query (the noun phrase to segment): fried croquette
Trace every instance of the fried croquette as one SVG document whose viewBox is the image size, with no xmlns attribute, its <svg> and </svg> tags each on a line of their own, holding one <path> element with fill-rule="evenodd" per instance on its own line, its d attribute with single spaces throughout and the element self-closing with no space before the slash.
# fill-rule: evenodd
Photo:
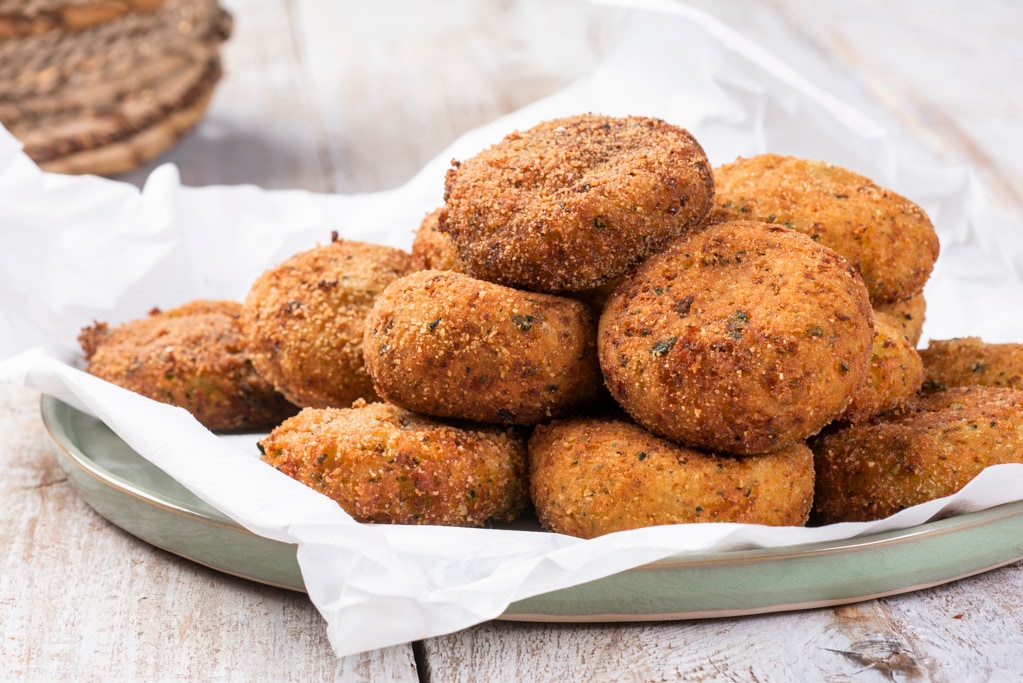
<svg viewBox="0 0 1023 683">
<path fill-rule="evenodd" d="M 902 509 L 957 492 L 986 467 L 995 464 L 1023 462 L 1023 392 L 1012 389 L 976 386 L 955 388 L 915 397 L 903 407 L 866 423 L 830 428 L 809 442 L 815 455 L 817 478 L 814 509 L 814 522 L 869 521 L 886 517 Z"/>
<path fill-rule="evenodd" d="M 391 283 L 377 299 L 367 317 L 364 345 L 365 364 L 380 396 L 398 405 L 425 414 L 501 424 L 531 425 L 581 408 L 600 394 L 602 381 L 595 351 L 596 320 L 588 306 L 571 298 L 522 291 L 487 282 L 453 271 L 417 271 Z"/>
<path fill-rule="evenodd" d="M 445 182 L 445 206 L 440 216 L 440 229 L 450 234 L 468 273 L 478 278 L 528 290 L 559 293 L 592 289 L 618 276 L 689 229 L 703 223 L 713 204 L 713 175 L 703 149 L 688 131 L 655 118 L 635 117 L 618 118 L 588 114 L 546 121 L 526 131 L 511 133 L 494 146 L 462 162 L 453 162 Z"/>
<path fill-rule="evenodd" d="M 669 248 L 647 260 L 612 293 L 600 316 L 598 350 L 607 388 L 633 419 L 651 432 L 689 446 L 717 452 L 752 454 L 776 450 L 816 433 L 843 412 L 868 371 L 873 335 L 873 314 L 864 284 L 845 259 L 799 232 L 775 225 L 751 221 L 737 221 L 713 225 L 672 243 Z"/>
<path fill-rule="evenodd" d="M 687 448 L 657 437 L 631 422 L 613 419 L 579 418 L 536 427 L 529 441 L 531 495 L 539 520 L 545 529 L 587 539 L 612 532 L 664 524 L 703 522 L 732 522 L 771 525 L 805 525 L 811 508 L 814 485 L 813 454 L 803 441 L 769 454 L 741 457 L 712 454 Z"/>
<path fill-rule="evenodd" d="M 921 293 L 908 299 L 891 304 L 875 305 L 875 311 L 887 314 L 894 320 L 915 348 L 919 344 L 926 312 L 926 301 L 924 295 Z"/>
<path fill-rule="evenodd" d="M 860 422 L 901 405 L 920 390 L 923 380 L 923 366 L 919 354 L 899 325 L 890 315 L 874 310 L 874 334 L 870 366 L 864 383 L 855 391 L 852 401 L 842 417 L 845 421 Z"/>
<path fill-rule="evenodd" d="M 377 295 L 393 280 L 411 271 L 413 267 L 411 255 L 395 248 L 335 238 L 331 242 L 299 253 L 262 273 L 252 286 L 243 306 L 243 324 L 253 362 L 258 371 L 292 402 L 303 407 L 346 407 L 359 398 L 373 399 L 377 397 L 363 363 L 362 344 L 365 317 Z"/>
<path fill-rule="evenodd" d="M 350 409 L 307 408 L 278 426 L 258 444 L 264 461 L 285 474 L 330 497 L 358 522 L 479 527 L 512 520 L 520 514 L 528 500 L 527 463 L 525 436 L 509 428 L 450 425 L 388 404 L 357 401 Z"/>
<path fill-rule="evenodd" d="M 987 343 L 977 337 L 965 337 L 946 340 L 930 340 L 927 348 L 920 351 L 924 369 L 924 391 L 931 391 L 962 386 L 983 386 L 1004 387 L 1023 390 L 1023 343 Z"/>
<path fill-rule="evenodd" d="M 427 215 L 417 230 L 411 248 L 411 253 L 417 270 L 450 270 L 462 272 L 466 270 L 459 257 L 458 252 L 449 235 L 439 230 L 439 216 L 442 209 L 436 209 Z"/>
<path fill-rule="evenodd" d="M 874 305 L 883 305 L 905 300 L 921 292 L 939 253 L 939 241 L 929 217 L 918 205 L 856 173 L 827 163 L 771 154 L 764 154 L 750 158 L 741 158 L 715 169 L 716 203 L 711 220 L 751 219 L 780 224 L 804 233 L 845 257 L 863 277 Z"/>
<path fill-rule="evenodd" d="M 149 316 L 112 327 L 102 321 L 83 329 L 79 337 L 89 373 L 158 401 L 182 407 L 192 413 L 201 424 L 214 431 L 233 432 L 269 428 L 298 410 L 256 373 L 248 353 L 240 322 L 241 303 L 233 301 L 196 300 L 166 311 L 152 310 Z"/>
</svg>

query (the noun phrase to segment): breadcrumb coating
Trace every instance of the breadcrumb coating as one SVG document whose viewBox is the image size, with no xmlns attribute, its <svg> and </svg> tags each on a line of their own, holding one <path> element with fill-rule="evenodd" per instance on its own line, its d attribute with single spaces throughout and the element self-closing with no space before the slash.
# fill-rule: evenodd
<svg viewBox="0 0 1023 683">
<path fill-rule="evenodd" d="M 760 222 L 736 221 L 714 225 L 674 242 L 668 249 L 650 258 L 617 287 L 604 307 L 599 323 L 599 358 L 608 389 L 635 421 L 656 434 L 695 448 L 741 454 L 765 453 L 808 438 L 842 413 L 867 375 L 873 336 L 873 314 L 863 282 L 843 257 L 796 231 Z"/>
<path fill-rule="evenodd" d="M 241 303 L 232 301 L 196 300 L 166 311 L 155 309 L 146 317 L 112 327 L 100 321 L 82 330 L 79 339 L 87 361 L 87 371 L 110 382 L 158 401 L 185 408 L 202 424 L 213 431 L 233 432 L 268 428 L 298 410 L 256 372 L 248 352 L 240 321 Z"/>
<path fill-rule="evenodd" d="M 960 386 L 987 386 L 1004 387 L 1023 390 L 1023 343 L 987 343 L 977 336 L 943 340 L 930 340 L 927 348 L 920 351 L 925 373 L 924 390 L 931 391 Z"/>
<path fill-rule="evenodd" d="M 773 154 L 764 154 L 749 158 L 741 158 L 715 169 L 716 203 L 711 220 L 750 219 L 780 224 L 806 234 L 845 257 L 863 277 L 873 304 L 877 306 L 905 300 L 921 292 L 939 254 L 939 241 L 929 217 L 918 205 L 856 173 L 828 163 Z"/>
<path fill-rule="evenodd" d="M 362 342 L 365 318 L 376 297 L 389 283 L 413 269 L 411 254 L 390 247 L 340 239 L 296 254 L 261 274 L 253 284 L 244 303 L 243 324 L 253 362 L 260 373 L 295 404 L 304 407 L 347 407 L 357 398 L 373 399 L 377 397 L 363 363 Z"/>
<path fill-rule="evenodd" d="M 853 422 L 862 422 L 874 416 L 897 407 L 913 396 L 920 390 L 923 380 L 923 365 L 919 354 L 893 318 L 887 314 L 874 311 L 874 334 L 870 366 L 865 380 L 856 390 L 853 399 L 841 419 Z"/>
<path fill-rule="evenodd" d="M 874 306 L 875 311 L 889 315 L 907 337 L 915 348 L 919 344 L 926 315 L 926 302 L 923 292 L 907 299 L 893 303 Z"/>
<path fill-rule="evenodd" d="M 711 208 L 714 194 L 713 175 L 703 149 L 688 131 L 658 119 L 636 116 L 620 118 L 588 114 L 545 121 L 526 131 L 514 132 L 476 156 L 454 164 L 445 178 L 445 206 L 440 216 L 440 229 L 450 235 L 469 274 L 484 280 L 535 291 L 562 293 L 595 288 L 623 273 L 674 238 L 703 223 Z"/>
<path fill-rule="evenodd" d="M 770 454 L 740 457 L 700 452 L 657 437 L 626 420 L 601 418 L 579 418 L 538 426 L 529 440 L 531 494 L 540 523 L 551 531 L 587 538 L 624 530 L 666 524 L 705 522 L 730 522 L 775 525 L 805 525 L 811 508 L 814 485 L 813 455 L 803 441 Z"/>
<path fill-rule="evenodd" d="M 580 409 L 600 395 L 602 382 L 595 349 L 596 319 L 587 304 L 565 297 L 520 291 L 450 271 L 417 271 L 392 283 L 376 300 L 367 318 L 364 346 L 366 366 L 379 394 L 390 402 L 426 414 L 502 424 L 530 425 Z"/>
<path fill-rule="evenodd" d="M 416 270 L 451 270 L 464 273 L 466 270 L 449 235 L 441 231 L 439 227 L 439 216 L 442 210 L 438 208 L 427 215 L 415 233 L 411 248 L 411 252 Z"/>
<path fill-rule="evenodd" d="M 886 517 L 902 509 L 957 492 L 986 467 L 995 464 L 1023 462 L 1023 391 L 996 387 L 975 386 L 954 388 L 916 397 L 901 408 L 864 423 L 832 427 L 809 441 L 815 457 L 817 475 L 814 520 L 821 523 L 876 520 Z"/>
<path fill-rule="evenodd" d="M 528 502 L 527 463 L 525 436 L 511 429 L 447 424 L 385 403 L 357 401 L 350 409 L 306 409 L 281 424 L 259 443 L 263 461 L 289 476 L 335 500 L 354 520 L 368 523 L 419 524 L 476 527 L 515 520 Z"/>
</svg>

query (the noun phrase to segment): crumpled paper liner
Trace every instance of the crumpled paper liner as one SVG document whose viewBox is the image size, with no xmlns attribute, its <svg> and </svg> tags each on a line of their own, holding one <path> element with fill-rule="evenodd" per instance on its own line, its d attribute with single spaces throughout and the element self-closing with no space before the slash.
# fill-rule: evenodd
<svg viewBox="0 0 1023 683">
<path fill-rule="evenodd" d="M 499 616 L 511 602 L 590 581 L 680 553 L 722 551 L 829 541 L 918 525 L 928 520 L 1023 499 L 1023 464 L 992 467 L 954 496 L 910 508 L 882 521 L 811 528 L 779 528 L 732 524 L 699 524 L 641 529 L 585 541 L 546 532 L 357 524 L 334 503 L 259 462 L 253 434 L 248 449 L 205 430 L 185 411 L 145 399 L 80 371 L 79 330 L 96 319 L 114 323 L 143 316 L 153 306 L 168 308 L 195 298 L 243 298 L 259 273 L 292 254 L 329 240 L 331 229 L 345 237 L 407 248 L 421 219 L 441 202 L 443 175 L 452 158 L 465 158 L 511 132 L 548 118 L 587 111 L 658 116 L 692 130 L 715 165 L 765 151 L 826 160 L 862 173 L 920 203 L 935 221 L 943 251 L 926 292 L 928 308 L 924 339 L 977 335 L 989 341 L 1023 341 L 1023 229 L 990 206 L 982 187 L 970 169 L 907 164 L 885 129 L 816 88 L 770 54 L 711 19 L 676 3 L 611 2 L 624 17 L 620 40 L 593 73 L 560 92 L 463 136 L 405 185 L 392 191 L 346 196 L 263 190 L 252 186 L 185 188 L 171 165 L 156 169 L 143 190 L 101 178 L 61 176 L 40 172 L 6 131 L 0 130 L 0 360 L 0 381 L 31 386 L 97 416 L 138 452 L 214 507 L 257 534 L 295 544 L 309 596 L 325 617 L 331 643 L 339 656 L 449 633 Z"/>
</svg>

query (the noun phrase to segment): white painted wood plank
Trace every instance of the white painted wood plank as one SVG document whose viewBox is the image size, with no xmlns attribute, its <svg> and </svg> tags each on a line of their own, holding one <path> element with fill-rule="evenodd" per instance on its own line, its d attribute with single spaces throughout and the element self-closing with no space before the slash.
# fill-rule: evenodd
<svg viewBox="0 0 1023 683">
<path fill-rule="evenodd" d="M 0 526 L 0 610 L 4 632 L 0 642 L 0 679 L 52 681 L 169 680 L 317 680 L 409 682 L 418 680 L 411 646 L 398 646 L 338 660 L 326 640 L 323 620 L 305 595 L 230 577 L 156 549 L 109 524 L 81 500 L 58 465 L 38 411 L 38 394 L 22 387 L 0 386 L 0 489 L 6 522 Z"/>
<path fill-rule="evenodd" d="M 492 622 L 457 634 L 428 640 L 423 645 L 427 679 L 434 681 L 491 680 L 570 681 L 820 681 L 824 680 L 889 681 L 893 680 L 970 681 L 1015 680 L 1023 671 L 1023 614 L 1016 601 L 1023 579 L 1023 564 L 1019 563 L 953 584 L 912 594 L 829 609 L 736 618 L 643 624 L 563 625 Z"/>
<path fill-rule="evenodd" d="M 392 0 L 385 5 L 348 0 L 329 2 L 305 0 L 296 3 L 296 28 L 317 103 L 327 131 L 335 190 L 344 193 L 370 191 L 402 184 L 461 133 L 559 89 L 593 68 L 602 45 L 601 34 L 592 17 L 602 14 L 580 0 L 504 2 L 461 0 L 425 4 L 414 0 Z"/>
<path fill-rule="evenodd" d="M 222 5 L 233 15 L 234 33 L 223 45 L 224 74 L 215 91 L 212 103 L 203 121 L 172 150 L 122 178 L 141 185 L 152 170 L 162 163 L 176 163 L 186 185 L 237 184 L 251 183 L 272 189 L 304 189 L 312 191 L 329 191 L 333 189 L 333 180 L 326 153 L 324 123 L 311 97 L 307 66 L 303 61 L 303 49 L 291 31 L 295 0 L 222 0 Z"/>
<path fill-rule="evenodd" d="M 891 130 L 897 139 L 910 146 L 917 145 L 952 162 L 975 166 L 996 202 L 1010 212 L 1023 214 L 1023 90 L 1019 69 L 1023 68 L 1023 5 L 1012 0 L 984 0 L 968 3 L 951 0 L 902 0 L 896 3 L 874 0 L 852 3 L 837 0 L 689 0 L 691 4 L 715 16 L 772 51 L 816 84 L 844 100 L 862 104 L 861 109 Z"/>
</svg>

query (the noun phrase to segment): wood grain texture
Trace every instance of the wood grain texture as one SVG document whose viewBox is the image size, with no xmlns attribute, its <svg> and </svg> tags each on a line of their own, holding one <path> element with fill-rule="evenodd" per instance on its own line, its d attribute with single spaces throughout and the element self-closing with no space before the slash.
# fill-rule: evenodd
<svg viewBox="0 0 1023 683">
<path fill-rule="evenodd" d="M 1013 0 L 986 0 L 976 3 L 962 3 L 955 0 L 906 0 L 896 3 L 872 0 L 854 3 L 805 0 L 691 0 L 687 4 L 701 8 L 772 51 L 818 86 L 856 106 L 884 125 L 906 148 L 918 147 L 948 161 L 974 166 L 987 186 L 993 199 L 1010 213 L 1023 216 L 1023 126 L 1023 91 L 1017 74 L 1023 61 L 1023 6 Z"/>
<path fill-rule="evenodd" d="M 4 503 L 6 523 L 0 527 L 0 609 L 3 615 L 3 636 L 0 640 L 0 679 L 49 681 L 244 680 L 320 680 L 408 682 L 418 680 L 411 647 L 400 646 L 338 660 L 326 640 L 323 621 L 305 595 L 229 577 L 152 547 L 106 522 L 81 500 L 60 469 L 40 417 L 38 394 L 22 387 L 1 386 L 0 395 L 0 470 L 0 498 Z"/>
<path fill-rule="evenodd" d="M 491 623 L 416 645 L 395 647 L 337 661 L 325 640 L 322 619 L 303 596 L 227 577 L 150 547 L 105 522 L 80 500 L 55 462 L 33 391 L 0 386 L 0 490 L 8 521 L 0 531 L 1 679 L 46 680 L 641 681 L 688 679 L 698 681 L 1009 681 L 1023 677 L 1023 563 L 918 593 L 837 608 L 754 617 L 654 624 L 574 625 Z M 253 183 L 266 187 L 349 193 L 383 189 L 401 184 L 459 134 L 569 84 L 598 62 L 611 30 L 598 7 L 579 0 L 394 0 L 385 6 L 351 0 L 224 0 L 235 19 L 235 33 L 224 49 L 226 72 L 205 121 L 172 151 L 124 178 L 139 185 L 158 163 L 177 163 L 186 185 Z M 1015 0 L 904 0 L 900 3 L 793 0 L 695 0 L 691 2 L 771 50 L 811 81 L 880 121 L 906 146 L 976 167 L 998 203 L 1023 216 L 1023 91 L 1016 71 L 1023 62 L 1023 6 Z"/>
<path fill-rule="evenodd" d="M 583 0 L 449 1 L 443 3 L 394 0 L 386 8 L 353 0 L 234 0 L 223 3 L 235 16 L 234 36 L 223 48 L 226 75 L 215 95 L 206 121 L 173 151 L 123 177 L 139 185 L 159 163 L 178 163 L 186 185 L 254 183 L 264 187 L 354 193 L 385 189 L 402 184 L 461 133 L 560 89 L 592 68 L 600 54 L 609 27 L 598 19 L 603 14 Z"/>
<path fill-rule="evenodd" d="M 994 196 L 1007 206 L 1023 205 L 1023 138 L 1018 131 L 1023 110 L 1023 90 L 1015 73 L 1023 62 L 1023 42 L 1018 39 L 1023 26 L 1023 8 L 1012 0 L 968 5 L 949 0 L 892 4 L 876 0 L 836 9 L 832 3 L 812 3 L 805 0 L 794 4 L 791 14 L 794 25 L 805 35 L 819 35 L 836 61 L 860 76 L 870 94 L 942 156 L 978 167 Z M 867 21 L 864 17 L 883 17 L 889 12 L 898 14 L 889 20 Z M 1005 153 L 1005 145 L 1016 152 Z"/>
<path fill-rule="evenodd" d="M 564 625 L 492 622 L 454 635 L 427 640 L 422 646 L 428 681 L 514 680 L 518 672 L 528 671 L 532 681 L 811 681 L 836 680 L 877 681 L 1011 681 L 1023 672 L 1023 614 L 1010 596 L 1021 587 L 1023 565 L 1017 564 L 947 586 L 891 598 L 826 609 L 748 617 L 648 624 Z"/>
<path fill-rule="evenodd" d="M 459 134 L 561 88 L 591 69 L 607 46 L 612 27 L 598 7 L 582 1 L 505 0 L 394 1 L 386 12 L 353 0 L 225 0 L 236 19 L 235 34 L 224 47 L 225 73 L 205 122 L 171 152 L 123 177 L 140 185 L 158 163 L 176 162 L 187 185 L 253 183 L 267 187 L 348 193 L 385 189 L 402 183 Z M 966 4 L 950 0 L 867 1 L 853 5 L 835 0 L 691 0 L 688 4 L 705 11 L 764 46 L 822 88 L 857 105 L 907 143 L 977 168 L 997 201 L 1013 213 L 1023 204 L 1023 131 L 1018 123 L 1023 113 L 1023 92 L 1015 72 L 1023 60 L 1023 7 L 1012 0 L 989 0 Z"/>
</svg>

